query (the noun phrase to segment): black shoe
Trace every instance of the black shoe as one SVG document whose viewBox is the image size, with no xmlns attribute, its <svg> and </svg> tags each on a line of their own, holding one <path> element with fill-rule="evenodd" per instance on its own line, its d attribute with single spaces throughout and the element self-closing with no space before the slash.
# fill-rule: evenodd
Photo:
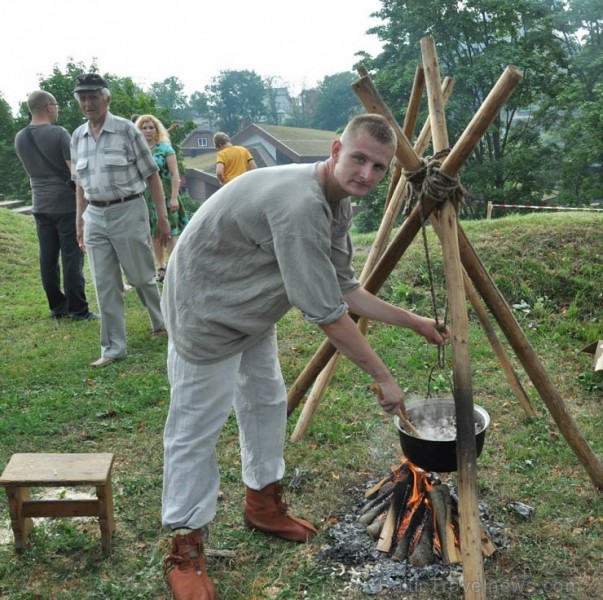
<svg viewBox="0 0 603 600">
<path fill-rule="evenodd" d="M 99 315 L 90 311 L 89 312 L 83 315 L 72 315 L 72 319 L 74 320 L 81 321 L 88 320 L 95 321 L 100 319 Z"/>
<path fill-rule="evenodd" d="M 58 312 L 60 313 L 51 313 L 51 315 L 50 315 L 52 319 L 57 320 L 63 319 L 68 317 L 69 315 L 66 313 Z"/>
</svg>

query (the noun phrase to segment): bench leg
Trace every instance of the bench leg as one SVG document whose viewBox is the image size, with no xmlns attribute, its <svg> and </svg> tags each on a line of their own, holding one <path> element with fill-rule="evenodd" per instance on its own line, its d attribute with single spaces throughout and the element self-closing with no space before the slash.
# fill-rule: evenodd
<svg viewBox="0 0 603 600">
<path fill-rule="evenodd" d="M 23 501 L 30 499 L 29 488 L 16 486 L 13 487 L 9 486 L 6 489 L 8 500 L 11 524 L 15 539 L 15 549 L 18 554 L 23 552 L 27 539 L 33 528 L 33 522 L 31 518 L 23 516 Z"/>
<path fill-rule="evenodd" d="M 99 522 L 101 533 L 101 540 L 103 552 L 107 555 L 110 555 L 112 550 L 112 536 L 115 529 L 115 525 L 113 511 L 113 504 L 111 479 L 109 478 L 106 484 L 97 486 L 96 492 L 99 503 Z"/>
</svg>

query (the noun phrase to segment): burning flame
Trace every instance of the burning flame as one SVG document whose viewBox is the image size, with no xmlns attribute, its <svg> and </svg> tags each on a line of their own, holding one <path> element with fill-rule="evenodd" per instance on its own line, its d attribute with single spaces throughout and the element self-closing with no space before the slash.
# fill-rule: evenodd
<svg viewBox="0 0 603 600">
<path fill-rule="evenodd" d="M 441 558 L 442 554 L 441 541 L 437 531 L 436 518 L 429 495 L 434 486 L 429 476 L 424 470 L 405 459 L 402 464 L 404 468 L 399 471 L 409 470 L 412 481 L 411 491 L 405 504 L 404 511 L 394 537 L 396 544 L 403 537 L 417 516 L 423 515 L 413 529 L 409 547 L 409 555 L 413 552 L 420 538 L 428 519 L 431 518 L 434 532 L 432 549 L 435 555 Z M 458 535 L 455 535 L 455 544 L 458 548 Z"/>
<path fill-rule="evenodd" d="M 441 482 L 436 474 L 425 471 L 405 458 L 389 475 L 365 493 L 366 502 L 358 521 L 365 525 L 367 533 L 377 542 L 377 550 L 388 553 L 394 561 L 408 560 L 411 565 L 426 565 L 438 558 L 445 564 L 461 563 L 459 525 L 457 501 L 452 495 L 447 484 Z M 482 527 L 482 551 L 489 557 L 496 548 Z"/>
</svg>

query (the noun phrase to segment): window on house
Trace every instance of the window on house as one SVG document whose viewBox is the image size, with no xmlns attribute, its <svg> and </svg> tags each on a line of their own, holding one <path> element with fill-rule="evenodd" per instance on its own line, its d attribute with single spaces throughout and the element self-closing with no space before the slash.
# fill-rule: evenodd
<svg viewBox="0 0 603 600">
<path fill-rule="evenodd" d="M 198 147 L 207 147 L 208 145 L 208 141 L 206 137 L 198 137 L 197 139 L 197 143 Z"/>
</svg>

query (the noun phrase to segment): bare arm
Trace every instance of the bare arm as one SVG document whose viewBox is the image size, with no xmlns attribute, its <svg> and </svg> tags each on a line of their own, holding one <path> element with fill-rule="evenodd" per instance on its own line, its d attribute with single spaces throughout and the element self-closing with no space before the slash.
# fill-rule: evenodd
<svg viewBox="0 0 603 600">
<path fill-rule="evenodd" d="M 171 212 L 177 212 L 179 208 L 178 194 L 180 187 L 180 177 L 178 168 L 177 159 L 175 154 L 171 154 L 166 157 L 166 163 L 171 176 L 171 185 L 170 208 Z"/>
<path fill-rule="evenodd" d="M 338 320 L 321 327 L 331 342 L 341 353 L 347 357 L 359 367 L 374 378 L 375 382 L 379 384 L 383 393 L 379 402 L 384 411 L 390 414 L 395 414 L 400 409 L 404 410 L 404 394 L 387 368 L 370 346 L 365 336 L 361 333 L 356 324 L 349 315 L 345 315 Z"/>
<path fill-rule="evenodd" d="M 350 308 L 351 312 L 362 317 L 388 324 L 407 328 L 425 337 L 428 342 L 443 345 L 449 334 L 447 330 L 439 332 L 433 319 L 420 316 L 401 308 L 388 303 L 368 292 L 364 288 L 358 287 L 344 297 Z"/>
<path fill-rule="evenodd" d="M 156 237 L 161 245 L 166 243 L 170 236 L 170 226 L 168 221 L 166 205 L 163 188 L 162 186 L 160 176 L 156 170 L 147 180 L 152 200 L 156 210 L 158 218 L 156 232 Z"/>
<path fill-rule="evenodd" d="M 222 163 L 217 163 L 216 166 L 216 175 L 220 183 L 220 185 L 224 185 L 224 164 Z"/>
<path fill-rule="evenodd" d="M 247 164 L 247 171 L 252 170 L 257 168 L 257 165 L 254 159 L 250 159 Z"/>
<path fill-rule="evenodd" d="M 403 392 L 385 365 L 372 349 L 364 336 L 348 314 L 334 322 L 321 327 L 337 349 L 368 374 L 372 376 L 377 384 L 381 387 L 382 395 L 378 400 L 384 411 L 393 415 L 400 409 L 405 412 Z M 408 328 L 423 336 L 430 342 L 442 345 L 449 336 L 448 331 L 439 332 L 433 319 L 425 318 L 385 302 L 359 286 L 344 297 L 352 312 L 360 316 L 392 325 Z"/>
<path fill-rule="evenodd" d="M 76 235 L 78 244 L 83 252 L 85 253 L 86 249 L 84 241 L 84 227 L 83 214 L 87 207 L 87 201 L 85 200 L 83 188 L 78 184 L 76 187 Z"/>
</svg>

